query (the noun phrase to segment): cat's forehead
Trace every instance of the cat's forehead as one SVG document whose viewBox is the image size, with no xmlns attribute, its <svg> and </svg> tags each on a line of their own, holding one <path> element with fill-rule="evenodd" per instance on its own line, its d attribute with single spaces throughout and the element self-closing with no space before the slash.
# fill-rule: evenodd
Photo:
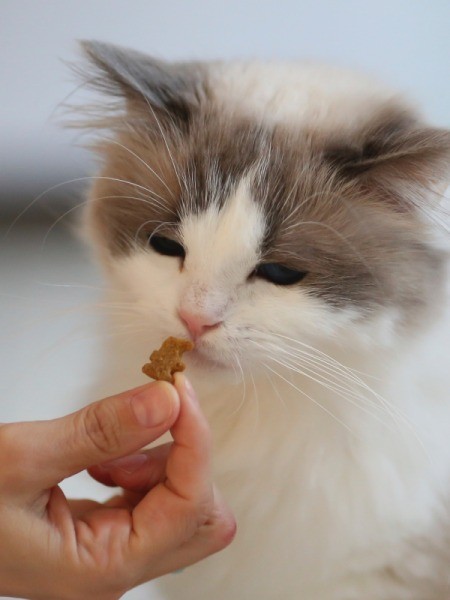
<svg viewBox="0 0 450 600">
<path fill-rule="evenodd" d="M 188 253 L 186 260 L 186 268 L 193 268 L 200 269 L 204 276 L 217 275 L 217 270 L 223 270 L 229 274 L 235 271 L 240 271 L 247 266 L 251 270 L 258 258 L 265 233 L 265 217 L 260 205 L 253 199 L 249 176 L 243 176 L 229 190 L 222 202 L 211 202 L 205 210 L 193 212 L 184 216 L 181 220 L 180 227 L 180 235 Z"/>
<path fill-rule="evenodd" d="M 249 116 L 256 121 L 272 125 L 281 123 L 289 126 L 313 128 L 317 131 L 331 132 L 336 131 L 351 131 L 365 123 L 368 116 L 377 110 L 381 104 L 400 98 L 389 87 L 374 79 L 357 72 L 324 64 L 301 62 L 281 63 L 271 62 L 230 61 L 232 62 L 215 63 L 207 70 L 213 97 L 221 108 L 232 113 Z"/>
</svg>

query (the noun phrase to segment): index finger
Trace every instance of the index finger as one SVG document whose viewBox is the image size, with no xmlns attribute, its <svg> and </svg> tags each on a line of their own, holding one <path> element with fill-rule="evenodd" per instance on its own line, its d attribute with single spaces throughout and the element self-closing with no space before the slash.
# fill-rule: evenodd
<svg viewBox="0 0 450 600">
<path fill-rule="evenodd" d="M 171 431 L 174 440 L 167 459 L 166 470 L 166 481 L 152 489 L 133 510 L 133 529 L 137 535 L 143 534 L 146 539 L 152 538 L 156 546 L 168 548 L 176 546 L 194 534 L 199 525 L 199 519 L 206 517 L 214 502 L 211 478 L 211 437 L 208 424 L 201 410 L 191 385 L 183 375 L 177 374 L 175 384 L 180 397 L 180 409 L 178 418 Z"/>
<path fill-rule="evenodd" d="M 208 423 L 200 407 L 194 390 L 188 379 L 183 374 L 177 374 L 175 381 L 175 386 L 180 396 L 181 401 L 179 417 L 170 430 L 174 441 L 172 448 L 167 460 L 166 473 L 167 478 L 166 485 L 179 496 L 194 502 L 199 502 L 207 494 L 211 492 L 211 435 Z"/>
</svg>

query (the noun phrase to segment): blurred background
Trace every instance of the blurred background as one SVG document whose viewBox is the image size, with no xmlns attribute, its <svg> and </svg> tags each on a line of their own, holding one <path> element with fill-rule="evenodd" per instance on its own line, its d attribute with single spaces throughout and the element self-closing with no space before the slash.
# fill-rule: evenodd
<svg viewBox="0 0 450 600">
<path fill-rule="evenodd" d="M 99 348 L 95 325 L 101 310 L 101 278 L 76 230 L 76 217 L 80 212 L 89 175 L 95 171 L 92 159 L 79 145 L 86 140 L 77 133 L 60 126 L 66 117 L 63 107 L 68 102 L 78 103 L 84 94 L 66 63 L 78 60 L 77 40 L 93 38 L 132 47 L 166 59 L 254 58 L 313 59 L 359 68 L 383 79 L 414 99 L 434 125 L 450 126 L 449 34 L 450 4 L 447 0 L 381 0 L 374 2 L 355 0 L 124 0 L 0 0 L 0 421 L 57 417 L 88 402 Z M 66 482 L 64 489 L 71 495 L 105 497 L 109 494 L 81 475 Z M 125 597 L 130 600 L 158 598 L 157 591 L 148 587 L 132 591 Z"/>
</svg>

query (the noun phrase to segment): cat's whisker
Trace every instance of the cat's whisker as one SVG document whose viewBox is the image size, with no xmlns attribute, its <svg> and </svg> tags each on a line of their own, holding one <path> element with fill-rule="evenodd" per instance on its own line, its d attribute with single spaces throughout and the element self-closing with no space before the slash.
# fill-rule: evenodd
<svg viewBox="0 0 450 600">
<path fill-rule="evenodd" d="M 298 349 L 294 349 L 293 355 L 305 362 L 331 375 L 334 375 L 354 386 L 361 388 L 367 392 L 385 408 L 391 415 L 394 419 L 394 413 L 389 406 L 389 404 L 385 399 L 378 395 L 378 393 L 359 377 L 351 373 L 348 373 L 332 363 L 327 363 L 321 360 L 317 357 L 309 354 L 309 353 Z M 372 404 L 379 406 L 374 401 L 366 397 L 366 400 Z"/>
<path fill-rule="evenodd" d="M 339 376 L 340 378 L 358 386 L 367 387 L 367 385 L 358 377 L 351 373 L 346 372 L 345 370 L 334 364 L 330 361 L 328 361 L 316 356 L 310 352 L 296 348 L 290 347 L 288 344 L 287 347 L 275 346 L 281 351 L 296 359 L 300 359 L 331 375 Z"/>
<path fill-rule="evenodd" d="M 83 310 L 94 309 L 104 310 L 108 308 L 113 308 L 118 307 L 125 308 L 129 308 L 131 313 L 136 313 L 136 308 L 134 303 L 128 301 L 126 302 L 111 301 L 107 302 L 95 302 L 79 305 L 62 310 L 54 311 L 55 318 L 61 316 L 65 316 L 73 312 L 78 312 Z M 0 297 L 29 301 L 34 305 L 39 302 L 47 307 L 48 301 L 46 298 L 41 298 L 34 296 L 22 296 L 5 293 L 0 293 Z M 106 288 L 98 288 L 94 286 L 87 285 L 69 284 L 56 284 L 36 281 L 36 285 L 67 288 L 71 289 L 76 288 L 85 288 L 103 291 Z"/>
<path fill-rule="evenodd" d="M 75 288 L 76 289 L 85 289 L 98 291 L 103 292 L 111 291 L 115 291 L 115 289 L 111 287 L 99 286 L 95 286 L 90 284 L 76 283 L 56 283 L 40 281 L 34 281 L 37 285 L 45 287 L 66 288 L 71 289 Z"/>
<path fill-rule="evenodd" d="M 306 363 L 318 370 L 330 376 L 334 376 L 342 381 L 346 382 L 349 384 L 360 385 L 357 379 L 338 369 L 333 365 L 324 363 L 308 353 L 297 349 L 291 349 L 291 351 L 283 347 L 274 344 L 275 350 L 287 355 L 294 360 L 300 360 L 302 364 Z"/>
<path fill-rule="evenodd" d="M 112 138 L 108 138 L 108 143 L 115 144 L 128 152 L 146 167 L 164 186 L 173 199 L 173 190 L 171 190 L 167 184 L 149 164 L 133 151 L 129 148 L 123 144 Z M 156 196 L 165 202 L 164 198 L 155 192 L 151 192 Z"/>
<path fill-rule="evenodd" d="M 174 170 L 175 175 L 177 179 L 181 189 L 188 190 L 185 179 L 181 176 L 177 169 L 173 156 L 168 143 L 167 138 L 164 132 L 160 122 L 154 110 L 146 96 L 144 96 L 145 101 L 152 114 L 153 118 L 157 125 L 166 148 Z M 173 192 L 172 195 L 173 198 Z"/>
<path fill-rule="evenodd" d="M 98 200 L 111 199 L 128 199 L 135 200 L 141 203 L 146 204 L 153 209 L 155 207 L 165 212 L 169 212 L 174 215 L 176 214 L 174 210 L 169 206 L 165 203 L 152 196 L 147 194 L 148 195 L 137 196 L 133 196 L 115 195 L 105 196 L 91 199 L 92 203 Z"/>
<path fill-rule="evenodd" d="M 157 201 L 150 198 L 142 198 L 134 196 L 107 195 L 80 202 L 66 211 L 56 219 L 48 229 L 45 234 L 42 242 L 41 249 L 44 248 L 49 236 L 55 227 L 67 216 L 76 210 L 77 210 L 94 202 L 110 199 L 132 199 L 142 203 L 147 204 L 152 207 L 156 206 L 160 208 L 165 208 L 162 204 Z M 140 232 L 141 228 L 139 228 L 136 234 L 136 239 Z"/>
<path fill-rule="evenodd" d="M 158 223 L 157 227 L 153 230 L 151 235 L 149 239 L 164 225 L 164 221 L 160 220 L 155 220 L 151 219 L 143 222 L 139 227 L 134 235 L 132 239 L 132 243 L 135 248 L 138 244 L 138 240 L 140 233 L 145 226 L 151 224 Z"/>
<path fill-rule="evenodd" d="M 338 394 L 343 395 L 347 398 L 352 398 L 358 403 L 363 403 L 372 409 L 382 414 L 387 413 L 394 422 L 398 425 L 398 418 L 390 408 L 383 403 L 381 405 L 363 393 L 367 390 L 355 389 L 355 386 L 361 388 L 358 384 L 351 380 L 346 380 L 345 376 L 338 372 L 327 369 L 304 356 L 289 364 L 298 365 L 306 372 L 311 373 L 320 377 L 321 381 L 325 382 Z M 330 379 L 330 375 L 334 379 Z"/>
<path fill-rule="evenodd" d="M 170 208 L 165 201 L 161 201 L 153 197 L 153 193 L 149 194 L 133 196 L 116 195 L 112 195 L 91 199 L 91 201 L 101 200 L 106 199 L 128 199 L 135 200 L 142 203 L 147 204 L 152 208 L 156 206 L 162 210 L 170 212 L 175 215 L 175 211 Z M 137 193 L 139 194 L 139 189 Z"/>
<path fill-rule="evenodd" d="M 328 369 L 337 370 L 342 378 L 347 379 L 359 387 L 368 392 L 379 404 L 374 404 L 374 400 L 369 402 L 375 406 L 381 406 L 389 415 L 394 421 L 402 423 L 411 429 L 412 425 L 404 413 L 397 407 L 390 403 L 371 387 L 352 370 L 352 374 L 347 372 L 336 365 L 330 363 L 327 365 L 323 365 L 321 369 Z M 317 357 L 311 356 L 306 352 L 296 349 L 295 352 L 299 353 L 302 359 L 305 360 L 318 361 Z M 364 396 L 368 403 L 370 399 Z M 414 429 L 411 430 L 415 433 Z"/>
<path fill-rule="evenodd" d="M 357 406 L 369 413 L 375 418 L 380 419 L 378 415 L 374 415 L 366 408 L 358 404 L 362 401 L 366 402 L 370 408 L 379 410 L 387 414 L 392 420 L 399 430 L 404 431 L 406 428 L 416 440 L 425 453 L 428 459 L 429 457 L 424 444 L 408 417 L 397 407 L 390 403 L 360 378 L 353 374 L 351 381 L 358 386 L 374 397 L 379 402 L 376 403 L 365 394 L 361 395 L 354 391 L 349 391 L 333 381 L 328 383 L 333 386 L 333 391 L 350 402 L 354 403 L 350 398 L 355 398 Z M 301 374 L 312 379 L 314 378 L 306 372 L 302 370 Z M 327 388 L 329 386 L 325 383 L 318 381 L 316 382 Z M 285 351 L 283 348 L 277 347 L 277 351 Z M 318 376 L 324 378 L 316 371 L 312 371 Z M 302 369 L 308 368 L 302 363 Z M 286 368 L 291 368 L 287 363 Z M 337 385 L 341 391 L 336 388 Z"/>
<path fill-rule="evenodd" d="M 310 361 L 310 365 L 317 367 L 316 362 L 320 364 L 321 369 L 325 369 L 328 374 L 339 376 L 351 383 L 362 388 L 381 403 L 381 407 L 390 415 L 393 420 L 400 419 L 404 421 L 405 417 L 399 410 L 395 410 L 395 407 L 389 405 L 387 401 L 378 394 L 365 382 L 352 371 L 345 368 L 341 364 L 334 360 L 328 361 L 324 361 L 322 357 L 318 357 L 306 352 L 296 349 L 295 351 L 299 357 L 304 361 Z M 380 407 L 378 404 L 376 404 L 365 395 L 363 396 L 368 405 Z M 287 352 L 284 348 L 282 351 Z"/>
<path fill-rule="evenodd" d="M 231 364 L 231 368 L 233 369 L 235 380 L 237 383 L 239 380 L 239 375 L 236 364 L 236 351 L 232 350 L 231 351 L 232 357 L 233 359 L 230 364 Z"/>
<path fill-rule="evenodd" d="M 142 223 L 137 230 L 135 236 L 134 234 L 133 242 L 137 245 L 138 237 L 141 231 L 147 224 L 152 223 L 159 223 L 159 225 L 153 230 L 149 239 L 158 232 L 159 229 L 167 225 L 172 225 L 176 226 L 178 224 L 174 222 L 163 221 L 149 220 Z"/>
<path fill-rule="evenodd" d="M 351 435 L 358 437 L 346 423 L 345 423 L 319 402 L 308 394 L 303 390 L 290 381 L 285 377 L 265 363 L 262 364 L 274 374 L 285 382 L 291 387 L 307 398 L 322 410 L 343 427 L 350 432 Z"/>
<path fill-rule="evenodd" d="M 106 333 L 100 331 L 93 335 L 84 336 L 80 337 L 76 337 L 77 334 L 85 329 L 88 325 L 84 324 L 73 328 L 51 344 L 40 349 L 38 359 L 27 362 L 27 369 L 32 369 L 36 370 L 48 360 L 57 351 L 60 353 L 73 344 L 79 343 L 94 342 L 98 340 L 110 339 L 112 338 L 116 339 L 121 337 L 128 336 L 132 333 L 137 333 L 142 329 L 136 324 L 132 329 L 131 327 L 123 330 L 110 331 Z"/>
<path fill-rule="evenodd" d="M 299 184 L 306 175 L 308 175 L 308 167 L 304 166 L 300 171 L 289 193 L 287 194 L 283 203 L 283 212 L 285 215 L 281 222 L 281 227 L 284 232 L 290 231 L 291 228 L 296 216 L 306 204 L 316 197 L 321 197 L 324 195 L 324 191 L 316 192 L 304 197 L 301 201 L 294 204 L 289 212 L 285 207 L 287 207 L 292 197 L 299 186 Z M 292 224 L 287 227 L 283 226 L 288 222 Z"/>
<path fill-rule="evenodd" d="M 239 361 L 239 357 L 240 351 L 238 343 L 234 342 L 230 339 L 231 345 L 231 353 L 233 360 L 231 361 L 231 365 L 233 369 L 235 376 L 235 381 L 241 385 L 245 387 L 245 379 L 243 370 L 242 365 L 238 365 Z"/>
<path fill-rule="evenodd" d="M 268 372 L 264 371 L 265 376 L 267 377 L 276 396 L 277 396 L 280 403 L 284 410 L 286 411 L 287 409 L 286 403 L 280 394 L 280 393 L 277 387 L 274 383 L 272 378 Z"/>
<path fill-rule="evenodd" d="M 341 393 L 337 388 L 336 384 L 328 385 L 319 379 L 314 378 L 308 371 L 310 370 L 303 365 L 299 368 L 291 364 L 285 363 L 286 368 L 291 368 L 300 374 L 318 383 L 333 392 L 353 405 L 358 407 L 381 423 L 390 430 L 395 432 L 405 434 L 407 430 L 420 446 L 428 461 L 433 462 L 426 448 L 426 446 L 413 425 L 406 415 L 397 407 L 369 388 L 370 393 L 375 394 L 381 404 L 376 404 L 365 396 L 353 393 Z M 395 426 L 395 430 L 376 414 L 360 404 L 362 400 L 367 401 L 371 408 L 377 408 L 381 413 L 389 416 Z M 351 400 L 352 397 L 357 401 Z"/>
<path fill-rule="evenodd" d="M 51 233 L 58 224 L 66 217 L 75 211 L 91 203 L 88 199 L 87 201 L 83 201 L 78 203 L 66 211 L 55 220 L 49 227 L 44 235 L 41 245 L 41 252 L 43 251 L 49 237 Z"/>
<path fill-rule="evenodd" d="M 47 194 L 63 186 L 84 181 L 101 180 L 107 180 L 132 186 L 136 188 L 144 191 L 151 195 L 154 192 L 144 186 L 130 181 L 118 178 L 106 176 L 100 176 L 83 176 L 63 181 L 49 187 L 38 195 L 19 212 L 9 226 L 3 236 L 3 240 L 7 239 L 11 231 L 20 219 L 38 202 Z"/>
<path fill-rule="evenodd" d="M 378 394 L 359 376 L 362 375 L 372 379 L 376 379 L 373 375 L 356 370 L 345 365 L 324 352 L 306 343 L 294 338 L 278 333 L 272 331 L 268 332 L 262 332 L 253 328 L 251 331 L 255 333 L 267 333 L 272 336 L 279 338 L 306 349 L 306 351 L 289 345 L 290 350 L 302 356 L 306 356 L 312 360 L 316 361 L 327 367 L 337 371 L 344 377 L 344 376 L 355 383 L 366 389 L 375 396 Z"/>
<path fill-rule="evenodd" d="M 130 327 L 123 327 L 123 328 L 116 326 L 114 331 L 108 330 L 108 333 L 100 332 L 93 334 L 91 333 L 90 335 L 78 338 L 74 338 L 74 341 L 79 342 L 90 342 L 98 340 L 103 341 L 101 340 L 107 339 L 124 337 L 125 338 L 133 334 L 137 334 L 142 331 L 140 324 L 137 323 L 130 325 Z"/>
<path fill-rule="evenodd" d="M 297 365 L 284 361 L 280 360 L 271 355 L 272 360 L 281 366 L 298 374 L 316 383 L 332 392 L 347 402 L 351 404 L 371 417 L 393 432 L 394 428 L 383 420 L 380 415 L 368 409 L 361 401 L 360 397 L 356 396 L 356 400 L 351 398 L 351 394 L 340 391 L 338 386 L 331 384 L 331 385 L 321 378 L 316 377 L 306 368 L 302 364 L 301 368 Z"/>
<path fill-rule="evenodd" d="M 249 331 L 260 334 L 265 334 L 280 338 L 288 341 L 305 348 L 319 356 L 325 360 L 337 366 L 350 373 L 357 375 L 358 373 L 368 377 L 372 377 L 372 375 L 357 370 L 347 366 L 337 360 L 333 357 L 315 347 L 295 338 L 290 337 L 284 334 L 278 333 L 271 330 L 266 331 L 250 328 Z"/>
<path fill-rule="evenodd" d="M 249 368 L 248 371 L 252 381 L 254 396 L 256 407 L 255 425 L 254 432 L 256 434 L 258 429 L 260 418 L 260 408 L 257 388 L 251 368 Z"/>
<path fill-rule="evenodd" d="M 80 305 L 63 310 L 53 311 L 52 314 L 45 317 L 43 316 L 26 322 L 22 321 L 18 325 L 18 330 L 3 337 L 4 340 L 16 339 L 22 335 L 27 335 L 30 329 L 51 323 L 58 319 L 74 315 L 85 315 L 90 313 L 94 314 L 99 313 L 102 315 L 114 316 L 113 315 L 131 318 L 138 316 L 136 309 L 132 304 L 108 303 L 89 303 L 91 304 Z"/>
<path fill-rule="evenodd" d="M 324 352 L 302 341 L 278 333 L 270 332 L 270 334 L 293 343 L 298 346 L 306 348 L 307 352 L 298 348 L 290 348 L 303 356 L 307 356 L 330 367 L 330 368 L 335 369 L 355 383 L 365 389 L 382 403 L 390 404 L 383 398 L 360 377 L 360 375 L 372 379 L 377 379 L 373 375 L 356 370 L 345 365 Z"/>
<path fill-rule="evenodd" d="M 370 406 L 375 409 L 382 410 L 382 407 L 380 407 L 372 401 L 363 397 L 354 390 L 347 386 L 343 385 L 343 381 L 336 382 L 324 376 L 317 370 L 318 368 L 316 364 L 312 361 L 309 362 L 310 366 L 304 364 L 306 363 L 308 358 L 302 356 L 300 362 L 297 362 L 299 357 L 298 357 L 291 353 L 281 346 L 270 343 L 270 348 L 267 344 L 263 345 L 251 339 L 252 343 L 265 350 L 270 351 L 272 356 L 279 356 L 281 353 L 288 356 L 296 361 L 295 363 L 291 361 L 285 363 L 285 367 L 289 365 L 289 368 L 294 368 L 299 365 L 311 373 L 320 377 L 326 383 L 332 386 L 333 391 L 340 391 L 341 393 L 349 395 L 358 400 L 363 400 Z M 325 371 L 329 375 L 334 376 L 339 379 L 339 374 L 335 372 Z M 319 366 L 319 371 L 324 369 Z M 316 368 L 311 368 L 311 365 Z"/>
<path fill-rule="evenodd" d="M 230 417 L 233 417 L 237 415 L 245 404 L 247 388 L 246 387 L 246 380 L 243 368 L 237 352 L 234 355 L 238 367 L 241 374 L 242 381 L 243 387 L 243 392 L 241 400 L 235 410 L 231 412 Z"/>
</svg>

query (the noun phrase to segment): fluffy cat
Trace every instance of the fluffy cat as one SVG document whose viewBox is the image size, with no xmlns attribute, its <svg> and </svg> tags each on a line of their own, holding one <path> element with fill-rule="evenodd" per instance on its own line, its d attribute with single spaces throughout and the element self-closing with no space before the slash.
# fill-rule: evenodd
<svg viewBox="0 0 450 600">
<path fill-rule="evenodd" d="M 140 383 L 139 368 L 167 335 L 196 338 L 196 350 L 187 359 L 189 376 L 196 387 L 214 434 L 216 481 L 237 516 L 238 534 L 232 545 L 223 552 L 159 582 L 167 597 L 182 600 L 438 600 L 450 599 L 450 396 L 447 214 L 442 194 L 448 174 L 450 133 L 427 126 L 413 108 L 392 91 L 358 74 L 318 65 L 240 62 L 164 63 L 132 51 L 92 41 L 83 45 L 91 64 L 89 82 L 109 97 L 91 124 L 106 133 L 96 146 L 103 165 L 90 194 L 86 223 L 108 279 L 110 309 L 118 313 L 110 324 L 103 376 L 103 392 L 114 392 Z"/>
</svg>

